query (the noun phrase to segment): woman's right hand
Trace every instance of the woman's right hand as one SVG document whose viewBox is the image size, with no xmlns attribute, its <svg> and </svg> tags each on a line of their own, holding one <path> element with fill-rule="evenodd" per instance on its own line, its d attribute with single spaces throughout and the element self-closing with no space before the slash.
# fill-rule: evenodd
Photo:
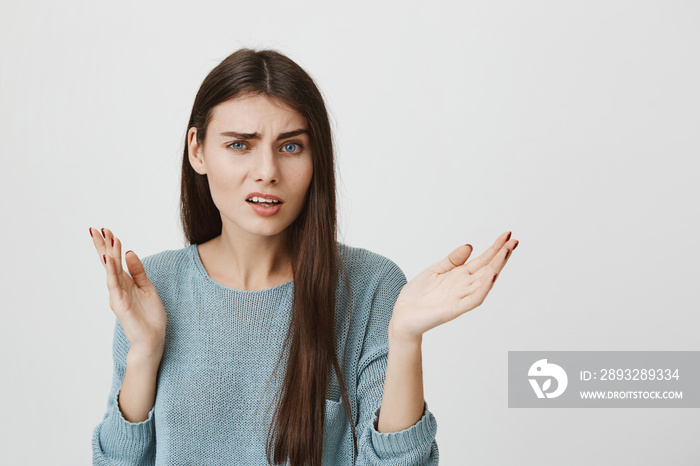
<svg viewBox="0 0 700 466">
<path fill-rule="evenodd" d="M 109 304 L 118 319 L 131 346 L 128 354 L 158 363 L 162 359 L 165 339 L 167 314 L 155 287 L 147 277 L 143 264 L 133 251 L 128 251 L 124 258 L 131 276 L 122 269 L 121 250 L 121 242 L 106 228 L 102 229 L 103 237 L 97 229 L 89 229 L 101 262 L 106 269 Z"/>
</svg>

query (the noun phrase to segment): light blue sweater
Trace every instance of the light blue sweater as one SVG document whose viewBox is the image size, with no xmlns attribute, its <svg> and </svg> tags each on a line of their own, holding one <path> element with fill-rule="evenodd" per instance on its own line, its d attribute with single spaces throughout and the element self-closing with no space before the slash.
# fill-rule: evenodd
<svg viewBox="0 0 700 466">
<path fill-rule="evenodd" d="M 113 346 L 114 371 L 105 417 L 92 433 L 93 465 L 266 465 L 265 442 L 275 395 L 281 386 L 288 349 L 276 374 L 272 371 L 281 353 L 291 314 L 293 281 L 266 290 L 246 291 L 229 288 L 214 281 L 203 267 L 195 244 L 181 249 L 164 251 L 144 258 L 142 262 L 163 303 L 168 316 L 164 353 L 158 374 L 155 404 L 145 421 L 136 424 L 125 420 L 118 407 L 117 396 L 122 384 L 129 343 L 118 320 L 115 324 Z M 437 423 L 426 402 L 423 416 L 415 425 L 396 433 L 378 433 L 376 426 L 382 396 L 388 353 L 387 329 L 395 301 L 407 280 L 400 268 L 389 259 L 365 249 L 351 247 L 338 242 L 338 248 L 350 278 L 352 298 L 348 296 L 342 277 L 337 282 L 336 324 L 338 360 L 344 375 L 358 440 L 358 461 L 353 464 L 353 443 L 350 423 L 344 409 L 337 379 L 333 370 L 326 400 L 323 465 L 437 465 L 439 452 L 435 439 Z"/>
</svg>

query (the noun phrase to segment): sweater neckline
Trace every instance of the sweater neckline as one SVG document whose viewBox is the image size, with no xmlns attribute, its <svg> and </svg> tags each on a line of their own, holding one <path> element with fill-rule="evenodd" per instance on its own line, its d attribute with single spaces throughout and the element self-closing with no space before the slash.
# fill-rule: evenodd
<svg viewBox="0 0 700 466">
<path fill-rule="evenodd" d="M 274 292 L 293 285 L 294 279 L 280 285 L 270 288 L 259 290 L 241 290 L 229 287 L 226 286 L 212 279 L 204 267 L 201 261 L 198 250 L 198 246 L 196 243 L 189 246 L 191 257 L 197 269 L 204 278 L 214 286 L 230 292 L 245 294 L 265 293 Z"/>
</svg>

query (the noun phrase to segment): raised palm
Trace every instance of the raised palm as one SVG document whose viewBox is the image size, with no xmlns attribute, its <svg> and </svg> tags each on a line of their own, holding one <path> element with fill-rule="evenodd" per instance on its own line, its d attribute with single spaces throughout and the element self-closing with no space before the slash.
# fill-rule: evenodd
<svg viewBox="0 0 700 466">
<path fill-rule="evenodd" d="M 118 319 L 131 346 L 130 353 L 137 353 L 145 357 L 159 359 L 163 352 L 167 319 L 167 314 L 155 287 L 147 277 L 143 264 L 133 251 L 127 251 L 125 261 L 131 275 L 122 269 L 121 250 L 121 242 L 107 229 L 102 229 L 104 237 L 95 229 L 90 228 L 90 232 L 101 261 L 107 272 L 107 285 L 109 292 L 109 304 Z"/>
<path fill-rule="evenodd" d="M 466 263 L 473 250 L 471 245 L 460 246 L 443 259 L 430 266 L 403 287 L 395 304 L 390 325 L 391 334 L 408 339 L 420 339 L 424 332 L 450 321 L 480 305 L 493 286 L 496 277 L 504 266 L 512 251 L 517 246 L 518 241 L 510 238 L 510 232 L 505 232 L 482 255 Z"/>
</svg>

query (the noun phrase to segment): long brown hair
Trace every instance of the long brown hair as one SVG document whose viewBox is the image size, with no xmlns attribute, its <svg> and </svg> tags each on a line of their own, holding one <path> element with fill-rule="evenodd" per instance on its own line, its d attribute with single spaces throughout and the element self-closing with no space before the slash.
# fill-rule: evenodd
<svg viewBox="0 0 700 466">
<path fill-rule="evenodd" d="M 304 208 L 286 231 L 286 246 L 292 260 L 294 283 L 294 292 L 292 316 L 286 343 L 289 353 L 283 385 L 268 436 L 266 451 L 269 463 L 274 450 L 273 464 L 282 464 L 288 458 L 292 466 L 320 465 L 323 451 L 323 431 L 326 397 L 332 365 L 337 376 L 352 430 L 354 448 L 357 455 L 357 438 L 347 393 L 336 353 L 335 323 L 336 281 L 341 263 L 337 247 L 336 193 L 333 143 L 328 115 L 321 93 L 310 76 L 296 63 L 278 51 L 267 49 L 257 51 L 245 47 L 228 56 L 206 76 L 195 98 L 187 129 L 196 126 L 198 143 L 203 144 L 213 107 L 232 98 L 249 94 L 265 95 L 294 109 L 307 119 L 313 163 L 313 172 Z M 186 240 L 191 244 L 201 244 L 221 234 L 222 226 L 220 215 L 211 197 L 207 176 L 196 173 L 189 162 L 187 136 L 182 163 L 180 214 Z"/>
</svg>

